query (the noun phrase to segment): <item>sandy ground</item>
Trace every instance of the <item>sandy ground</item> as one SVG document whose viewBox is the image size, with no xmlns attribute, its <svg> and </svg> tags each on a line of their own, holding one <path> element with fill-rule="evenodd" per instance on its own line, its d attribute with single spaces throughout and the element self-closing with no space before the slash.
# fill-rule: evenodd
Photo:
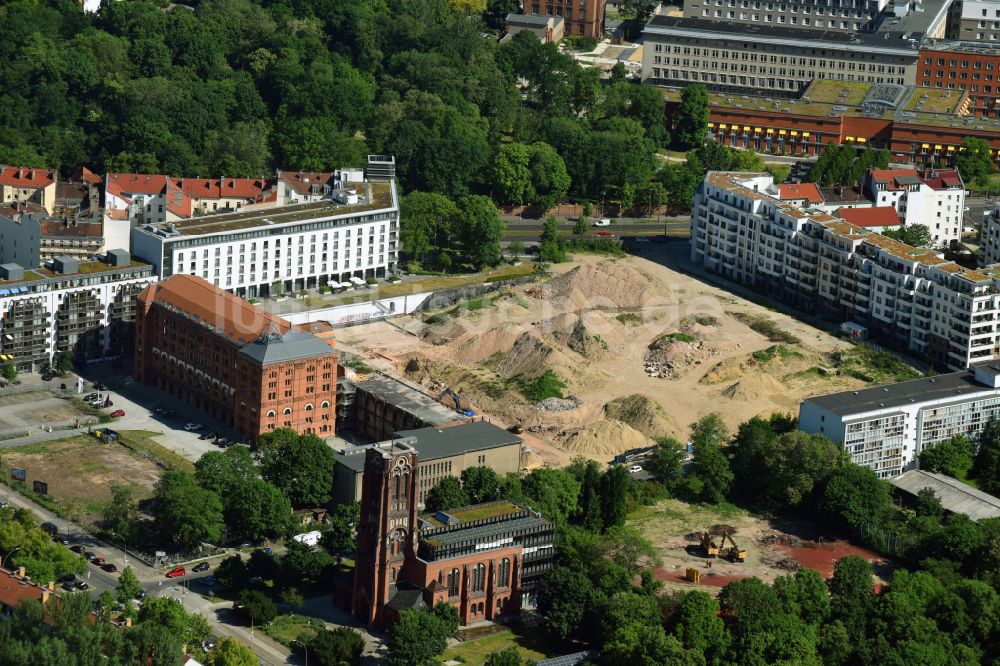
<svg viewBox="0 0 1000 666">
<path fill-rule="evenodd" d="M 68 401 L 54 396 L 46 389 L 17 394 L 0 396 L 0 430 L 27 429 L 36 429 L 46 425 L 71 423 L 77 418 L 85 418 L 84 414 L 78 410 Z"/>
<path fill-rule="evenodd" d="M 808 369 L 827 366 L 828 354 L 849 345 L 825 332 L 655 262 L 635 256 L 616 260 L 584 255 L 573 262 L 554 266 L 551 279 L 505 292 L 488 307 L 451 316 L 431 325 L 414 316 L 338 330 L 338 345 L 367 358 L 370 364 L 422 382 L 434 396 L 450 386 L 500 425 L 523 424 L 528 445 L 538 456 L 532 464 L 562 465 L 577 453 L 604 460 L 650 436 L 669 435 L 685 440 L 691 423 L 715 411 L 733 428 L 750 417 L 779 411 L 796 412 L 802 397 L 860 386 L 859 380 L 836 377 L 818 383 Z M 583 404 L 567 411 L 542 411 L 526 401 L 516 389 L 519 378 L 536 376 L 548 369 L 554 370 L 567 384 L 564 394 L 578 397 Z M 790 352 L 760 361 L 751 356 L 775 345 L 732 315 L 743 312 L 766 317 L 801 341 L 784 347 Z M 630 430 L 615 429 L 615 441 L 586 446 L 609 436 L 598 427 L 608 402 L 628 396 L 646 396 L 650 409 L 621 418 Z"/>
</svg>

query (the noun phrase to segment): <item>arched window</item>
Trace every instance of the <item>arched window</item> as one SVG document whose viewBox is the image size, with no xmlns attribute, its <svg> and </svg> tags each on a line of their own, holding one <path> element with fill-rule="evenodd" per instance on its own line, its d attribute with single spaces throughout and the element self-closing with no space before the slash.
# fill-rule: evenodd
<svg viewBox="0 0 1000 666">
<path fill-rule="evenodd" d="M 448 575 L 448 592 L 450 597 L 456 597 L 459 593 L 460 574 L 458 569 L 454 567 Z"/>
<path fill-rule="evenodd" d="M 321 408 L 324 409 L 329 408 L 330 404 L 329 401 L 323 401 L 321 404 Z"/>
<path fill-rule="evenodd" d="M 313 409 L 313 405 L 310 403 L 309 403 L 305 405 L 305 411 L 312 411 Z"/>
<path fill-rule="evenodd" d="M 499 564 L 498 575 L 498 585 L 502 587 L 509 587 L 510 583 L 510 560 L 507 558 L 503 558 Z"/>
<path fill-rule="evenodd" d="M 290 415 L 292 412 L 291 408 L 287 408 L 287 407 L 283 410 L 283 414 L 288 415 Z"/>
<path fill-rule="evenodd" d="M 479 563 L 474 567 L 472 581 L 472 590 L 475 592 L 479 592 L 483 591 L 485 583 L 485 564 Z"/>
<path fill-rule="evenodd" d="M 275 418 L 276 414 L 277 413 L 273 410 L 271 410 L 267 412 L 267 417 L 270 418 Z"/>
</svg>

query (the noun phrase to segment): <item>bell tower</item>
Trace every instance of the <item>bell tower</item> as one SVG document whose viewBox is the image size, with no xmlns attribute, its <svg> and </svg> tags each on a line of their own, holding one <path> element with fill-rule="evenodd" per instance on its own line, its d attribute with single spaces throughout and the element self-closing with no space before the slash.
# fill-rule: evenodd
<svg viewBox="0 0 1000 666">
<path fill-rule="evenodd" d="M 383 608 L 395 592 L 397 581 L 401 580 L 406 563 L 416 555 L 414 550 L 417 514 L 417 453 L 409 440 L 399 440 L 374 446 L 367 451 L 362 483 L 362 491 L 352 606 L 354 615 L 368 626 L 377 629 L 383 628 Z"/>
</svg>

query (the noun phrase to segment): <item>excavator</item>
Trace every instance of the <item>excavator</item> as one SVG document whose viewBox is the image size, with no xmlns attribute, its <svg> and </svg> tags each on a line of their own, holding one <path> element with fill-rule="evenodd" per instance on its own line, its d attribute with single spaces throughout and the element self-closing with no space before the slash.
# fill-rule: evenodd
<svg viewBox="0 0 1000 666">
<path fill-rule="evenodd" d="M 451 398 L 454 402 L 456 411 L 465 416 L 470 417 L 475 415 L 474 411 L 468 406 L 463 407 L 463 403 L 461 398 L 457 393 L 450 389 L 446 389 L 439 397 L 439 401 L 443 399 L 446 396 Z"/>
<path fill-rule="evenodd" d="M 747 556 L 747 551 L 739 547 L 731 535 L 732 534 L 724 533 L 721 540 L 721 556 L 729 559 L 734 562 L 744 563 Z M 726 546 L 727 540 L 730 545 Z"/>
<path fill-rule="evenodd" d="M 701 546 L 707 557 L 713 558 L 719 556 L 719 546 L 714 540 L 711 534 L 707 531 L 702 533 Z"/>
</svg>

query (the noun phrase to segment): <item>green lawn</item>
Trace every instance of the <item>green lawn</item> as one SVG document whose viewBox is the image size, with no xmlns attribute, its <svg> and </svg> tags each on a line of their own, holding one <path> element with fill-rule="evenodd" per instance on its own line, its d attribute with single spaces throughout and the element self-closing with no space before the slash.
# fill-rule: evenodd
<svg viewBox="0 0 1000 666">
<path fill-rule="evenodd" d="M 517 628 L 482 638 L 461 643 L 447 650 L 440 658 L 441 663 L 453 660 L 462 662 L 468 666 L 482 666 L 490 653 L 500 651 L 512 646 L 517 649 L 523 659 L 535 661 L 578 651 L 585 648 L 570 644 L 562 644 L 558 641 L 547 636 L 541 630 Z"/>
<path fill-rule="evenodd" d="M 319 619 L 293 614 L 280 615 L 270 624 L 263 628 L 264 633 L 283 645 L 290 646 L 292 640 L 299 639 L 304 633 L 306 642 L 319 631 L 325 628 L 324 623 Z"/>
</svg>

